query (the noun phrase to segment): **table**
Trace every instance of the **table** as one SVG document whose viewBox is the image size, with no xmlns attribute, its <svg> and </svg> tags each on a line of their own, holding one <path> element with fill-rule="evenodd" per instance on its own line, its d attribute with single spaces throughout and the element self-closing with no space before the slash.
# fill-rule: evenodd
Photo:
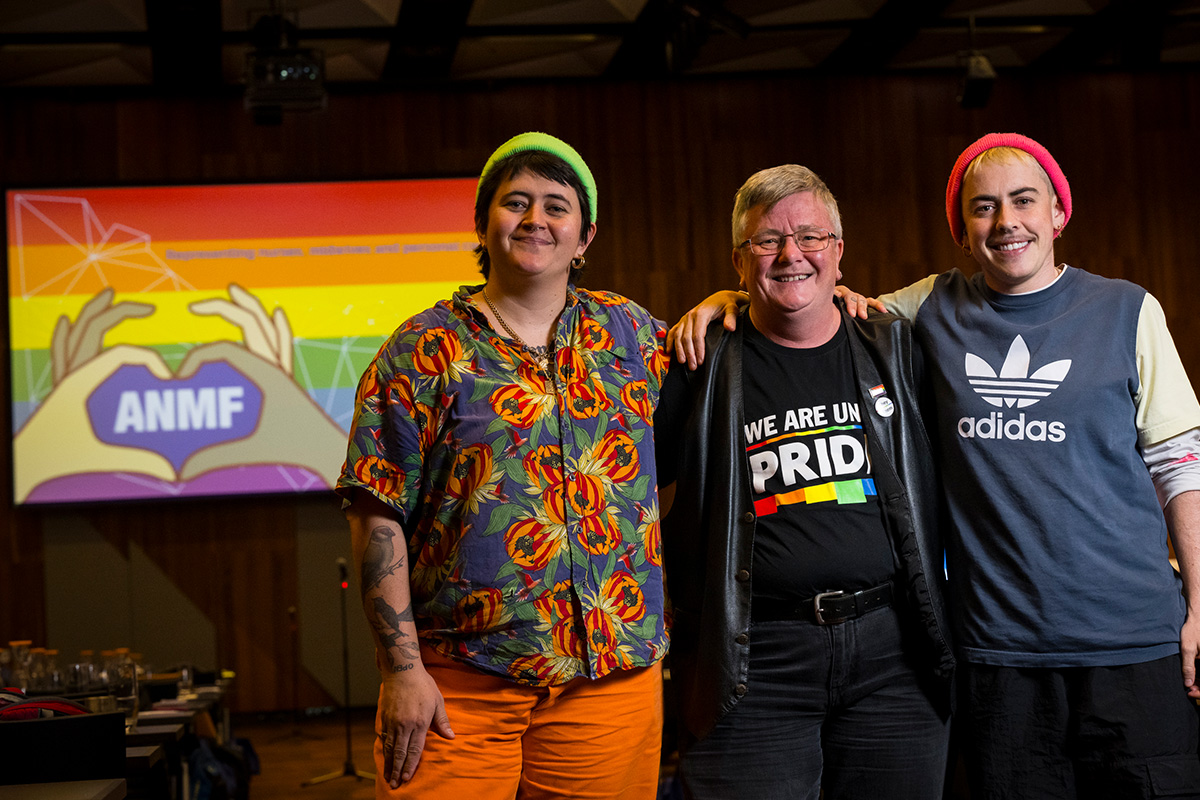
<svg viewBox="0 0 1200 800">
<path fill-rule="evenodd" d="M 189 726 L 193 724 L 197 711 L 186 709 L 153 709 L 139 712 L 137 719 L 137 729 L 145 725 L 152 726 L 178 724 Z"/>
<path fill-rule="evenodd" d="M 109 780 L 127 777 L 127 757 L 125 741 L 125 715 L 120 712 L 84 714 L 0 722 L 0 764 L 3 770 L 3 783 L 15 785 L 78 780 Z"/>
<path fill-rule="evenodd" d="M 147 745 L 143 746 L 126 746 L 126 764 L 130 772 L 148 772 L 165 759 L 165 749 L 159 745 Z"/>
<path fill-rule="evenodd" d="M 128 788 L 128 794 L 133 797 L 156 798 L 170 798 L 172 789 L 171 777 L 168 773 L 165 750 L 162 745 L 126 746 L 126 761 Z"/>
<path fill-rule="evenodd" d="M 148 719 L 175 719 L 168 716 L 168 712 L 197 714 L 207 713 L 215 728 L 213 734 L 218 743 L 224 744 L 232 738 L 232 730 L 228 705 L 223 702 L 229 691 L 232 682 L 223 680 L 214 685 L 196 685 L 193 692 L 177 698 L 157 701 L 146 714 Z M 139 723 L 144 716 L 139 713 Z M 205 731 L 195 731 L 203 736 Z"/>
<path fill-rule="evenodd" d="M 189 764 L 181 749 L 181 741 L 184 734 L 185 725 L 182 721 L 163 724 L 140 724 L 132 730 L 127 730 L 125 741 L 127 747 L 159 745 L 164 749 L 167 763 L 167 773 L 172 785 L 170 800 L 187 800 L 189 793 Z"/>
<path fill-rule="evenodd" d="M 161 724 L 140 724 L 133 729 L 126 732 L 126 747 L 134 747 L 161 744 L 169 749 L 172 744 L 179 741 L 184 735 L 184 724 L 180 722 L 165 722 Z"/>
<path fill-rule="evenodd" d="M 0 785 L 0 800 L 123 800 L 126 796 L 126 782 L 122 779 L 103 779 L 99 780 L 71 781 L 48 783 L 9 785 Z"/>
</svg>

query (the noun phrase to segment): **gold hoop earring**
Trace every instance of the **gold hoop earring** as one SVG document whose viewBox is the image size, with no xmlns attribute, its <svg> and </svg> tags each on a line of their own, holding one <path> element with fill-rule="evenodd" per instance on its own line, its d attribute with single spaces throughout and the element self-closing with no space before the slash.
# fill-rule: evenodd
<svg viewBox="0 0 1200 800">
<path fill-rule="evenodd" d="M 577 256 L 571 260 L 571 265 L 572 269 L 579 270 L 583 269 L 586 264 L 586 259 L 582 256 Z"/>
</svg>

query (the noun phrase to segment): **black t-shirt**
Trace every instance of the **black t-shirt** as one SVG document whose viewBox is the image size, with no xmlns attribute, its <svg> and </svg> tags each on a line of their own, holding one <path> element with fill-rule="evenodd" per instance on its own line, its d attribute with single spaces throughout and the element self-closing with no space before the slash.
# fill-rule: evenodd
<svg viewBox="0 0 1200 800">
<path fill-rule="evenodd" d="M 757 518 L 752 569 L 752 595 L 785 601 L 806 599 L 826 590 L 854 591 L 875 586 L 891 578 L 895 570 L 893 552 L 884 527 L 861 422 L 849 345 L 844 327 L 825 345 L 806 349 L 783 347 L 765 338 L 744 314 L 739 323 L 746 326 L 743 359 L 744 426 L 743 433 Z M 677 442 L 672 441 L 689 409 L 681 373 L 666 379 L 655 420 L 656 448 L 660 480 L 664 486 L 674 479 L 686 483 L 688 475 L 676 473 Z M 687 367 L 675 364 L 671 372 Z"/>
<path fill-rule="evenodd" d="M 853 591 L 878 585 L 891 577 L 895 569 L 892 549 L 883 524 L 860 415 L 849 344 L 844 327 L 825 345 L 804 349 L 784 347 L 769 340 L 753 327 L 747 314 L 743 363 L 743 386 L 746 423 L 743 432 L 757 516 L 753 570 L 753 595 L 781 599 L 803 599 L 825 590 Z"/>
</svg>

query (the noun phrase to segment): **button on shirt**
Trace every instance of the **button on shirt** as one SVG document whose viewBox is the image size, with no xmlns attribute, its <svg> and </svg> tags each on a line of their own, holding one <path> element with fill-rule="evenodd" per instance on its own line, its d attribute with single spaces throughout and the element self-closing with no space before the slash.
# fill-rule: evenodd
<svg viewBox="0 0 1200 800">
<path fill-rule="evenodd" d="M 639 306 L 615 294 L 571 289 L 555 335 L 553 362 L 546 371 L 526 349 L 497 335 L 468 297 L 480 287 L 463 287 L 451 298 L 408 320 L 387 341 L 360 381 L 347 457 L 337 490 L 348 501 L 354 489 L 369 491 L 394 509 L 409 539 L 410 581 L 419 636 L 440 653 L 527 685 L 550 685 L 655 663 L 667 651 L 652 419 L 667 362 L 656 337 L 662 325 Z"/>
</svg>

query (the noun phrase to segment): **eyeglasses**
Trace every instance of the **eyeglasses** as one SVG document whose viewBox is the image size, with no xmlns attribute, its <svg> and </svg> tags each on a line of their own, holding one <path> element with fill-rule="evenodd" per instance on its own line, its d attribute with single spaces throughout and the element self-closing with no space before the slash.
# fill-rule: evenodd
<svg viewBox="0 0 1200 800">
<path fill-rule="evenodd" d="M 739 248 L 749 245 L 752 253 L 756 255 L 776 255 L 783 249 L 785 240 L 790 237 L 801 251 L 808 252 L 817 252 L 827 249 L 831 241 L 836 240 L 839 236 L 832 232 L 821 229 L 808 229 L 786 234 L 766 234 L 748 239 L 739 244 Z"/>
</svg>

